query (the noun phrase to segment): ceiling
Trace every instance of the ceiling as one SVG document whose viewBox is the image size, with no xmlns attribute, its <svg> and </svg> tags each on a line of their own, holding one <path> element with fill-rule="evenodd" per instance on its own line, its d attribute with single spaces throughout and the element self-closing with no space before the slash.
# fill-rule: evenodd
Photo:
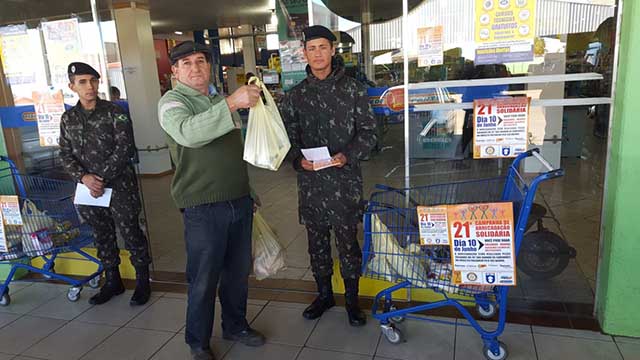
<svg viewBox="0 0 640 360">
<path fill-rule="evenodd" d="M 369 0 L 371 13 L 372 17 L 372 21 L 376 22 L 389 20 L 402 16 L 402 0 Z M 325 5 L 336 14 L 352 21 L 361 22 L 361 17 L 360 0 L 322 0 Z M 425 0 L 408 0 L 410 10 L 411 9 Z"/>
<path fill-rule="evenodd" d="M 149 0 L 150 5 L 152 25 L 154 32 L 161 33 L 172 32 L 176 30 L 188 30 L 238 26 L 244 24 L 261 25 L 269 23 L 271 13 L 269 8 L 272 1 L 266 0 L 233 0 L 231 5 L 226 0 L 183 0 L 179 2 L 175 0 Z"/>
<path fill-rule="evenodd" d="M 152 26 L 154 33 L 172 33 L 177 30 L 186 31 L 211 28 L 236 26 L 244 24 L 262 25 L 270 22 L 270 10 L 274 5 L 274 0 L 232 0 L 232 5 L 226 0 L 146 0 L 150 8 Z M 37 24 L 42 17 L 51 20 L 76 14 L 90 18 L 91 9 L 90 0 L 0 0 L 0 24 L 17 23 L 28 21 Z M 373 21 L 386 20 L 400 16 L 402 9 L 400 0 L 370 0 Z M 322 0 L 334 13 L 354 21 L 360 21 L 360 0 Z M 97 0 L 98 8 L 106 11 L 100 12 L 103 19 L 110 17 L 109 10 L 115 2 L 129 2 L 124 0 Z M 409 0 L 411 8 L 423 0 Z"/>
<path fill-rule="evenodd" d="M 233 0 L 233 6 L 230 6 L 228 1 L 222 0 L 147 0 L 150 10 L 152 26 L 154 33 L 167 33 L 179 30 L 184 31 L 249 24 L 260 25 L 269 23 L 271 13 L 269 7 L 273 7 L 273 1 L 267 0 Z M 75 14 L 89 17 L 91 10 L 90 0 L 0 0 L 0 24 L 31 22 L 36 23 L 43 18 L 51 20 Z M 116 1 L 108 0 L 97 0 L 98 8 L 102 10 L 109 10 Z M 110 17 L 109 11 L 101 12 L 102 19 Z"/>
</svg>

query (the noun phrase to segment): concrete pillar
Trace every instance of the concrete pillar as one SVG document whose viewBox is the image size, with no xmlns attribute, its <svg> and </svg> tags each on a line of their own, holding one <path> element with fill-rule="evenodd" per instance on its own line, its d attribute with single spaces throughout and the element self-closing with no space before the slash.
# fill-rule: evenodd
<svg viewBox="0 0 640 360">
<path fill-rule="evenodd" d="M 166 147 L 165 135 L 158 122 L 157 105 L 161 95 L 158 74 L 156 66 L 155 53 L 151 27 L 150 14 L 147 6 L 138 2 L 114 2 L 114 12 L 124 76 L 126 90 L 135 136 L 136 144 L 139 150 L 140 166 L 140 174 L 161 174 L 171 170 L 171 165 L 169 153 Z"/>
<path fill-rule="evenodd" d="M 250 72 L 257 74 L 256 65 L 256 52 L 252 25 L 243 25 L 242 27 L 243 33 L 247 33 L 247 36 L 243 36 L 242 39 L 243 56 L 244 70 L 245 73 Z M 245 32 L 245 27 L 247 30 Z"/>
<path fill-rule="evenodd" d="M 638 117 L 640 106 L 637 95 L 640 91 L 640 68 L 636 63 L 640 53 L 640 24 L 637 20 L 640 16 L 640 3 L 636 1 L 624 1 L 618 64 L 617 82 L 615 88 L 615 104 L 610 133 L 610 142 L 604 191 L 605 195 L 601 233 L 603 239 L 601 244 L 596 297 L 596 314 L 603 330 L 608 334 L 640 337 L 640 314 L 637 310 L 637 306 L 640 302 L 640 268 L 637 263 L 640 258 L 640 248 L 638 220 L 638 205 L 640 201 L 640 172 L 638 171 L 640 155 L 638 140 L 640 136 L 640 124 Z"/>
<path fill-rule="evenodd" d="M 222 84 L 224 80 L 223 76 L 223 72 L 221 64 L 221 52 L 220 47 L 219 32 L 217 28 L 212 29 L 208 29 L 208 36 L 210 43 L 210 47 L 212 52 L 213 66 L 214 69 L 212 69 L 215 75 L 215 82 L 222 90 Z"/>
</svg>

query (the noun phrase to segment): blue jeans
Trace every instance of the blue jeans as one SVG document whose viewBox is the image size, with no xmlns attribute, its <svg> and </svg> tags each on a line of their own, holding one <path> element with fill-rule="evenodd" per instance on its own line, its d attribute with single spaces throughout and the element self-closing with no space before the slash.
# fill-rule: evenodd
<svg viewBox="0 0 640 360">
<path fill-rule="evenodd" d="M 208 349 L 213 330 L 216 289 L 219 283 L 218 293 L 222 309 L 222 327 L 224 332 L 234 334 L 248 328 L 246 313 L 248 290 L 248 279 L 252 264 L 252 245 L 251 238 L 253 214 L 253 200 L 248 196 L 239 199 L 202 205 L 183 210 L 187 256 L 187 279 L 189 284 L 185 341 L 193 350 Z"/>
</svg>

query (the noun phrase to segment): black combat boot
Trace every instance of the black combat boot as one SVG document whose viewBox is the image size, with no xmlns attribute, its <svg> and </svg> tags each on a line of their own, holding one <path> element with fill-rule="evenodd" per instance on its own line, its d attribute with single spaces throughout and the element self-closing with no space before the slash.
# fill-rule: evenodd
<svg viewBox="0 0 640 360">
<path fill-rule="evenodd" d="M 149 278 L 149 273 L 148 266 L 140 266 L 136 268 L 136 287 L 133 295 L 130 301 L 130 306 L 137 306 L 146 304 L 150 298 L 151 290 Z"/>
<path fill-rule="evenodd" d="M 359 283 L 359 279 L 344 279 L 345 289 L 345 305 L 348 316 L 349 322 L 351 326 L 364 326 L 366 323 L 366 316 L 359 307 L 358 301 Z"/>
<path fill-rule="evenodd" d="M 306 308 L 303 313 L 303 317 L 310 320 L 318 318 L 327 310 L 336 305 L 334 300 L 331 282 L 331 276 L 326 276 L 328 277 L 316 278 L 317 287 L 318 289 L 318 295 L 311 305 Z"/>
<path fill-rule="evenodd" d="M 115 296 L 122 294 L 125 290 L 118 268 L 109 269 L 105 270 L 105 282 L 104 284 L 98 293 L 89 299 L 89 303 L 93 305 L 99 305 L 105 303 Z"/>
</svg>

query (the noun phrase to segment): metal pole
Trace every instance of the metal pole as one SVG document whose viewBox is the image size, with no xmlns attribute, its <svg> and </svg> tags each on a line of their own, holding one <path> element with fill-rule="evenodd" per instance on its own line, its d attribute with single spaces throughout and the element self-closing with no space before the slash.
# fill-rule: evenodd
<svg viewBox="0 0 640 360">
<path fill-rule="evenodd" d="M 371 56 L 371 48 L 370 29 L 372 16 L 371 11 L 370 0 L 361 0 L 360 7 L 361 5 L 361 16 L 362 20 L 361 29 L 361 39 L 362 49 L 361 49 L 363 57 L 365 72 L 367 79 L 373 81 L 375 80 L 375 74 L 373 60 Z"/>
<path fill-rule="evenodd" d="M 101 78 L 106 88 L 105 96 L 107 100 L 111 100 L 111 97 L 109 85 L 109 78 L 106 63 L 107 59 L 105 54 L 104 45 L 103 35 L 101 29 L 97 4 L 97 0 L 91 0 L 91 5 L 93 21 L 98 33 L 99 40 L 98 53 L 99 53 Z M 132 5 L 132 10 L 135 10 L 135 6 Z"/>
<path fill-rule="evenodd" d="M 404 85 L 404 131 L 405 153 L 405 188 L 408 189 L 410 186 L 410 142 L 409 128 L 410 124 L 409 97 L 409 48 L 408 50 L 410 31 L 409 27 L 408 8 L 408 0 L 403 0 L 403 39 L 402 43 L 403 53 Z M 407 301 L 411 301 L 411 289 L 410 286 L 407 290 Z M 408 203 L 410 196 L 407 189 L 407 193 L 405 197 Z"/>
</svg>

